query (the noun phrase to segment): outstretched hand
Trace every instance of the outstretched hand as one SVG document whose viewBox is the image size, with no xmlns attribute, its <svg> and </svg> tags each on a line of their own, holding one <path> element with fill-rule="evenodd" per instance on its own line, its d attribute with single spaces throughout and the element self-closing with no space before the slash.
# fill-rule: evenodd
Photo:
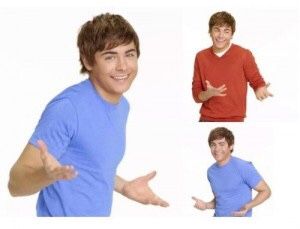
<svg viewBox="0 0 300 229">
<path fill-rule="evenodd" d="M 155 171 L 152 172 L 144 176 L 139 177 L 131 181 L 126 182 L 122 190 L 122 194 L 130 199 L 131 199 L 143 204 L 147 204 L 158 205 L 162 207 L 167 207 L 170 205 L 154 193 L 151 189 L 148 184 L 149 181 L 155 177 L 156 173 Z"/>
<path fill-rule="evenodd" d="M 47 146 L 44 141 L 38 139 L 37 143 L 40 151 L 40 157 L 42 161 L 45 171 L 49 178 L 55 181 L 58 180 L 69 180 L 75 178 L 78 174 L 74 167 L 70 165 L 61 165 L 57 160 L 57 159 L 52 156 L 48 151 Z"/>
<path fill-rule="evenodd" d="M 268 91 L 268 87 L 270 86 L 270 83 L 267 83 L 266 85 L 257 89 L 256 88 L 255 94 L 256 98 L 261 101 L 269 97 L 273 97 L 273 94 Z"/>
</svg>

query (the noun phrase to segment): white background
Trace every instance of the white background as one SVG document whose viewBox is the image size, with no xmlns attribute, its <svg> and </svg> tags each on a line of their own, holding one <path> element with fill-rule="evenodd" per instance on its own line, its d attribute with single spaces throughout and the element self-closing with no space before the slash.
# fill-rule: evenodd
<svg viewBox="0 0 300 229">
<path fill-rule="evenodd" d="M 109 227 L 138 225 L 145 228 L 158 227 L 194 225 L 198 227 L 205 226 L 221 226 L 227 228 L 238 225 L 246 228 L 256 226 L 295 225 L 298 212 L 299 196 L 298 173 L 299 150 L 297 146 L 299 117 L 299 12 L 293 3 L 254 4 L 242 5 L 235 1 L 227 1 L 221 5 L 215 1 L 208 3 L 175 2 L 171 5 L 164 3 L 139 3 L 132 1 L 95 2 L 84 6 L 76 1 L 73 6 L 55 7 L 39 7 L 34 3 L 26 5 L 5 4 L 0 9 L 0 102 L 1 106 L 0 133 L 0 152 L 2 156 L 0 162 L 0 217 L 12 226 L 29 225 L 33 227 L 51 227 L 56 225 L 77 226 Z M 118 169 L 120 175 L 129 180 L 157 169 L 157 175 L 150 184 L 154 191 L 171 203 L 167 209 L 141 205 L 115 194 L 111 219 L 98 220 L 90 219 L 54 220 L 54 224 L 49 225 L 49 219 L 35 219 L 36 195 L 28 197 L 11 198 L 6 188 L 9 170 L 20 154 L 32 132 L 46 103 L 55 95 L 66 87 L 85 79 L 79 73 L 78 51 L 76 45 L 77 34 L 81 25 L 94 16 L 106 12 L 122 14 L 133 26 L 139 35 L 141 45 L 141 53 L 138 77 L 126 95 L 131 105 L 131 109 L 127 128 L 127 145 L 126 154 Z M 271 82 L 270 90 L 275 96 L 263 102 L 258 102 L 250 88 L 248 95 L 247 118 L 245 123 L 202 124 L 197 123 L 199 106 L 193 102 L 191 94 L 191 84 L 195 54 L 200 50 L 210 46 L 207 23 L 212 13 L 225 9 L 232 13 L 238 23 L 233 42 L 251 50 L 266 81 Z M 236 139 L 234 155 L 253 162 L 256 167 L 272 188 L 273 194 L 271 198 L 253 211 L 254 216 L 250 219 L 215 219 L 211 217 L 212 211 L 201 212 L 193 208 L 192 194 L 209 201 L 212 197 L 210 187 L 206 177 L 206 170 L 213 162 L 207 143 L 208 131 L 217 126 L 226 126 L 234 132 Z"/>
</svg>

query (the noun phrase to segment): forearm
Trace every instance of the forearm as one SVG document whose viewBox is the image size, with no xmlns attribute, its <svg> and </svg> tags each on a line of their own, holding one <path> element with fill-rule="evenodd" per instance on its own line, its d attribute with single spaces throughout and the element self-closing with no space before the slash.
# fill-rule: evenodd
<svg viewBox="0 0 300 229">
<path fill-rule="evenodd" d="M 124 186 L 127 182 L 127 181 L 120 177 L 121 176 L 116 175 L 115 180 L 114 190 L 119 193 L 123 195 L 123 190 Z"/>
<path fill-rule="evenodd" d="M 271 190 L 270 189 L 266 189 L 266 190 L 259 192 L 257 194 L 254 199 L 246 204 L 245 207 L 248 211 L 249 210 L 253 208 L 258 205 L 259 205 L 269 198 L 271 194 Z"/>
<path fill-rule="evenodd" d="M 48 177 L 45 171 L 42 167 L 40 169 L 36 168 L 33 168 L 29 166 L 21 165 L 17 165 L 17 164 L 11 169 L 10 173 L 10 177 L 9 181 L 8 186 L 9 191 L 12 196 L 24 196 L 31 195 L 39 191 L 43 188 L 53 183 L 54 181 L 49 178 Z"/>
<path fill-rule="evenodd" d="M 213 201 L 208 202 L 207 201 L 205 205 L 206 209 L 215 209 L 215 199 L 211 200 Z"/>
<path fill-rule="evenodd" d="M 211 98 L 213 96 L 207 91 L 201 91 L 198 96 L 199 100 L 202 100 L 200 101 L 204 102 Z"/>
</svg>

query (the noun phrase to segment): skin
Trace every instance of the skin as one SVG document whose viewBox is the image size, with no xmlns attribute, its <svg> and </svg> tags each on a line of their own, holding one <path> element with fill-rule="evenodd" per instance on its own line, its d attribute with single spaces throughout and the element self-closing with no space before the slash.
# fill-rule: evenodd
<svg viewBox="0 0 300 229">
<path fill-rule="evenodd" d="M 78 173 L 72 165 L 62 165 L 57 159 L 52 156 L 51 152 L 48 152 L 47 146 L 42 140 L 38 140 L 38 148 L 28 143 L 19 158 L 11 169 L 10 176 L 8 184 L 8 188 L 12 196 L 24 196 L 31 195 L 39 191 L 45 187 L 59 180 L 67 180 L 76 179 Z M 90 79 L 94 85 L 97 91 L 107 102 L 114 103 L 118 103 L 123 93 L 129 89 L 136 76 L 138 68 L 137 61 L 137 54 L 135 46 L 132 41 L 130 44 L 118 46 L 112 49 L 96 52 L 94 64 L 91 65 L 84 60 L 85 67 L 89 70 Z M 126 197 L 143 204 L 151 204 L 166 207 L 170 205 L 154 193 L 148 184 L 150 180 L 154 178 L 157 172 L 153 171 L 147 175 L 128 181 L 119 176 L 115 177 L 115 190 Z"/>
<path fill-rule="evenodd" d="M 213 46 L 213 50 L 215 53 L 219 53 L 224 51 L 230 46 L 230 42 L 233 36 L 232 30 L 230 26 L 224 25 L 220 26 L 218 25 L 214 25 L 211 30 L 210 32 L 210 36 L 212 40 Z"/>
<path fill-rule="evenodd" d="M 121 97 L 130 87 L 137 74 L 138 68 L 138 59 L 136 50 L 135 46 L 132 41 L 129 45 L 121 45 L 109 50 L 99 51 L 95 53 L 95 63 L 92 65 L 88 63 L 84 58 L 83 61 L 85 66 L 89 72 L 90 78 L 97 90 L 100 95 L 107 101 L 111 103 L 118 103 Z"/>
<path fill-rule="evenodd" d="M 271 191 L 267 183 L 263 180 L 258 183 L 258 185 L 253 189 L 258 192 L 257 193 L 254 199 L 249 202 L 242 207 L 239 211 L 233 212 L 232 211 L 232 216 L 238 217 L 242 217 L 245 216 L 248 211 L 254 207 L 257 206 L 262 203 L 271 196 Z M 216 161 L 218 165 L 223 166 L 228 163 L 231 157 L 231 153 L 233 149 L 233 145 L 229 146 L 225 138 L 221 138 L 223 139 L 217 139 L 212 141 L 210 145 L 211 153 L 213 157 Z M 195 208 L 200 210 L 215 209 L 216 201 L 215 203 L 215 198 L 212 200 L 208 202 L 203 201 L 203 200 L 193 196 L 192 199 L 195 201 L 194 206 Z"/>
<path fill-rule="evenodd" d="M 212 46 L 214 53 L 219 53 L 225 51 L 230 45 L 231 40 L 233 36 L 232 30 L 230 26 L 226 25 L 218 26 L 220 25 L 214 25 L 211 30 L 210 32 L 210 36 L 212 41 Z M 218 87 L 215 85 L 211 85 L 210 81 L 206 81 L 207 90 L 199 93 L 198 97 L 202 102 L 206 101 L 215 96 L 226 96 L 226 93 L 225 93 L 227 89 L 225 84 L 222 85 Z M 268 91 L 268 88 L 270 84 L 268 82 L 268 84 L 255 90 L 255 95 L 258 100 L 261 101 L 269 97 L 273 97 L 273 94 Z"/>
</svg>

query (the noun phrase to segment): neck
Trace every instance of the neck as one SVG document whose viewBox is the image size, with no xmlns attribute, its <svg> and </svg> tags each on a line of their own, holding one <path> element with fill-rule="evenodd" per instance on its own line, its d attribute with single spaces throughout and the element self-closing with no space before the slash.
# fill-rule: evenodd
<svg viewBox="0 0 300 229">
<path fill-rule="evenodd" d="M 231 157 L 230 155 L 229 157 L 222 161 L 216 163 L 220 166 L 224 166 L 225 165 L 230 161 Z"/>
<path fill-rule="evenodd" d="M 226 51 L 230 48 L 231 44 L 230 42 L 227 46 L 222 49 L 219 49 L 213 46 L 213 52 L 216 53 L 221 53 Z"/>
<path fill-rule="evenodd" d="M 89 78 L 94 86 L 97 92 L 101 97 L 102 98 L 107 102 L 112 104 L 116 104 L 119 103 L 120 99 L 122 95 L 116 94 L 112 94 L 108 93 L 100 86 L 98 84 L 93 77 L 89 77 Z"/>
</svg>

